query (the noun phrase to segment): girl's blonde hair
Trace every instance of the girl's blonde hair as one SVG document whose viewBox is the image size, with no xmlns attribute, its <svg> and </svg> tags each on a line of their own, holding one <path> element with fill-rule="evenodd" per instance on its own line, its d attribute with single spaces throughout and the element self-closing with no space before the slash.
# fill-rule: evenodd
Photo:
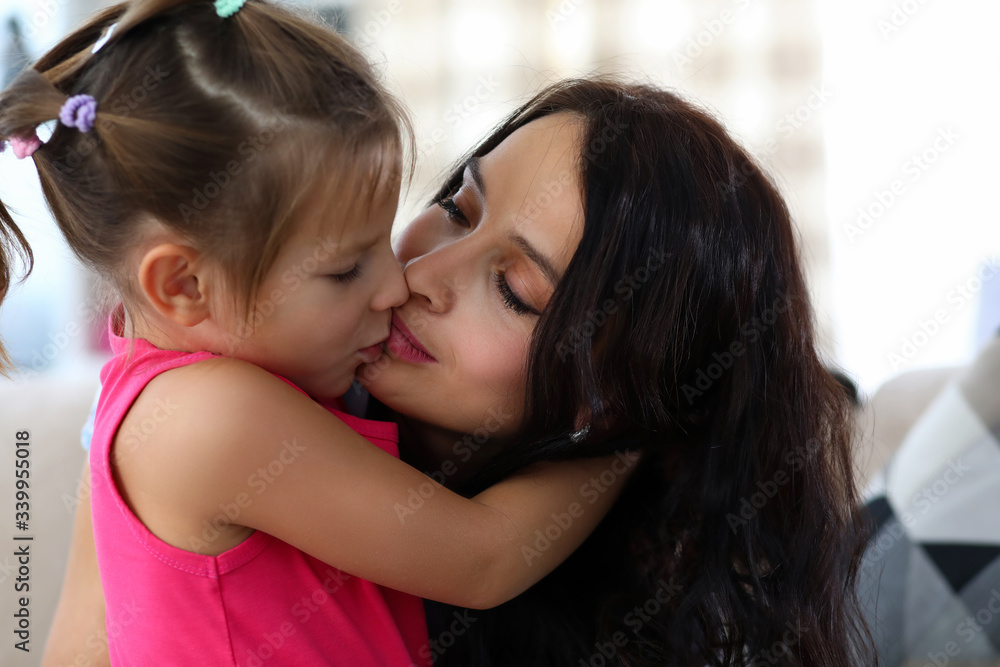
<svg viewBox="0 0 1000 667">
<path fill-rule="evenodd" d="M 203 0 L 137 0 L 106 9 L 51 50 L 0 93 L 0 141 L 33 136 L 34 128 L 58 118 L 68 97 L 84 94 L 95 98 L 97 114 L 90 132 L 56 123 L 50 139 L 33 154 L 46 203 L 76 256 L 110 283 L 127 308 L 136 295 L 126 272 L 144 220 L 154 219 L 218 262 L 246 313 L 307 195 L 317 191 L 317 179 L 350 202 L 378 197 L 381 189 L 394 187 L 401 175 L 404 148 L 412 149 L 412 136 L 401 105 L 384 89 L 364 56 L 335 32 L 264 0 L 251 0 L 229 19 L 220 17 L 213 3 Z M 6 208 L 0 201 L 0 301 L 6 295 L 14 275 L 12 260 L 21 254 L 28 274 L 32 266 L 31 249 Z M 9 358 L 0 343 L 0 373 L 9 368 Z M 94 48 L 114 23 L 109 39 L 100 49 Z"/>
</svg>

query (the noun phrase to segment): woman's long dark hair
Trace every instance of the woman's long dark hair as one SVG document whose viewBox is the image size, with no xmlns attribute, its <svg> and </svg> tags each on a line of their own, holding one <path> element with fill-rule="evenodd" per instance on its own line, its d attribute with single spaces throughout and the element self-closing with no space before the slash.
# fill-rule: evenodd
<svg viewBox="0 0 1000 667">
<path fill-rule="evenodd" d="M 475 621 L 431 640 L 437 664 L 486 666 L 675 665 L 815 665 L 847 667 L 869 664 L 870 637 L 858 614 L 854 586 L 865 530 L 858 508 L 851 459 L 851 406 L 845 391 L 818 359 L 811 310 L 790 213 L 771 179 L 710 115 L 676 95 L 651 86 L 595 79 L 565 81 L 547 88 L 504 121 L 471 155 L 484 156 L 520 127 L 549 114 L 567 112 L 580 117 L 584 130 L 580 167 L 586 220 L 581 242 L 534 333 L 529 361 L 527 417 L 519 442 L 495 460 L 464 489 L 470 493 L 531 462 L 610 453 L 625 446 L 646 452 L 639 469 L 610 515 L 568 561 L 528 592 L 494 610 L 470 613 Z M 456 169 L 438 195 L 445 196 L 457 189 L 462 173 Z M 586 438 L 570 438 L 582 419 L 591 425 Z"/>
</svg>

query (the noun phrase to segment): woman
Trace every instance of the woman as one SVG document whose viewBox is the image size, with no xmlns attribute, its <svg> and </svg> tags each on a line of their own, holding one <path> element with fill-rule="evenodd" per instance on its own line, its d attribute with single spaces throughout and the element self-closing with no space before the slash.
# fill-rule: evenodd
<svg viewBox="0 0 1000 667">
<path fill-rule="evenodd" d="M 397 243 L 412 298 L 394 315 L 395 331 L 410 333 L 359 374 L 380 405 L 374 410 L 401 422 L 405 457 L 445 483 L 469 494 L 532 462 L 607 454 L 624 445 L 646 452 L 641 466 L 610 515 L 570 559 L 527 593 L 486 613 L 431 607 L 431 652 L 441 665 L 866 665 L 867 634 L 858 617 L 853 591 L 862 540 L 851 467 L 848 396 L 817 358 L 810 309 L 789 214 L 772 182 L 716 121 L 697 108 L 662 89 L 603 80 L 582 80 L 552 85 L 517 111 L 465 159 Z M 540 554 L 578 510 L 570 506 L 534 544 Z M 599 495 L 609 480 L 594 479 L 585 492 Z"/>
</svg>

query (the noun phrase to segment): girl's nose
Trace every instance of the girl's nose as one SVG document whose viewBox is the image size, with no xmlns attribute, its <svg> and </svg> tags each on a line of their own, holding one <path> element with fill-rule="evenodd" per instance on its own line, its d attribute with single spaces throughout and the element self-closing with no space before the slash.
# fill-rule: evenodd
<svg viewBox="0 0 1000 667">
<path fill-rule="evenodd" d="M 372 301 L 372 309 L 378 311 L 387 310 L 391 308 L 400 306 L 409 299 L 409 290 L 399 263 L 393 258 L 386 263 L 385 272 L 381 278 L 378 291 Z"/>
</svg>

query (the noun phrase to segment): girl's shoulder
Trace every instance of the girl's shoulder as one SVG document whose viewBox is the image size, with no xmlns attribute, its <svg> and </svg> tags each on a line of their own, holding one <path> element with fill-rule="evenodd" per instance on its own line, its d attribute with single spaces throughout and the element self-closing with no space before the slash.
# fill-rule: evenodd
<svg viewBox="0 0 1000 667">
<path fill-rule="evenodd" d="M 324 410 L 303 392 L 283 379 L 251 363 L 227 357 L 214 357 L 191 364 L 164 371 L 149 381 L 132 404 L 119 430 L 132 421 L 143 425 L 143 454 L 165 464 L 182 456 L 194 461 L 203 458 L 206 445 L 211 445 L 211 450 L 226 453 L 234 443 L 252 446 L 253 423 L 287 412 Z"/>
<path fill-rule="evenodd" d="M 149 381 L 130 407 L 116 433 L 111 459 L 120 494 L 135 514 L 160 540 L 185 549 L 192 531 L 197 531 L 206 517 L 213 517 L 233 486 L 225 480 L 226 471 L 235 470 L 237 459 L 266 457 L 271 442 L 254 437 L 255 425 L 288 411 L 323 409 L 282 379 L 250 363 L 226 357 L 216 357 L 164 371 Z M 228 534 L 213 540 L 212 552 L 221 552 L 245 539 L 251 531 L 239 525 L 228 526 Z"/>
</svg>

